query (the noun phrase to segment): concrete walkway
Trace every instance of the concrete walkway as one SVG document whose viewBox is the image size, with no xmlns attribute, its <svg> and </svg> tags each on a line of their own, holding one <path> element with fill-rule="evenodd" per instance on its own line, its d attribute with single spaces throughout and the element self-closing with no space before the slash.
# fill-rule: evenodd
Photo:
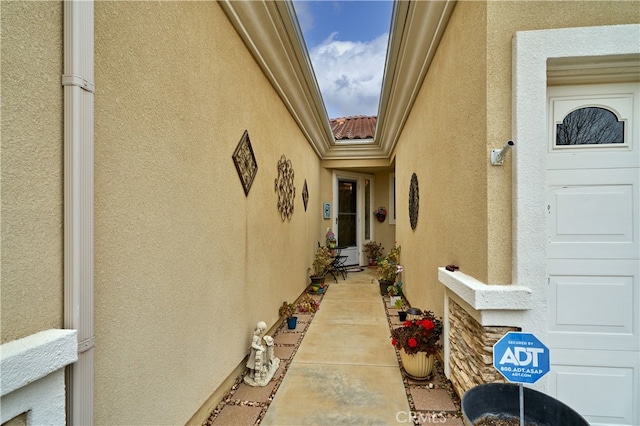
<svg viewBox="0 0 640 426">
<path fill-rule="evenodd" d="M 348 282 L 340 280 L 338 284 L 331 284 L 278 391 L 261 424 L 268 425 L 322 425 L 329 424 L 384 425 L 397 423 L 396 418 L 398 413 L 409 413 L 410 411 L 395 351 L 390 343 L 388 322 L 378 286 L 371 283 L 370 275 L 362 272 L 350 273 Z"/>
<path fill-rule="evenodd" d="M 365 268 L 362 272 L 350 272 L 346 280 L 330 281 L 326 295 L 316 296 L 320 301 L 320 309 L 313 315 L 299 315 L 298 327 L 291 331 L 286 329 L 286 324 L 274 333 L 275 355 L 281 359 L 281 368 L 268 386 L 255 388 L 242 383 L 241 376 L 204 425 L 345 425 L 442 424 L 452 426 L 461 425 L 458 399 L 452 392 L 450 384 L 442 375 L 442 369 L 438 363 L 432 381 L 415 381 L 406 377 L 400 367 L 397 354 L 390 342 L 390 327 L 400 326 L 396 311 L 389 304 L 389 298 L 380 296 L 378 282 L 373 281 L 374 270 Z"/>
</svg>

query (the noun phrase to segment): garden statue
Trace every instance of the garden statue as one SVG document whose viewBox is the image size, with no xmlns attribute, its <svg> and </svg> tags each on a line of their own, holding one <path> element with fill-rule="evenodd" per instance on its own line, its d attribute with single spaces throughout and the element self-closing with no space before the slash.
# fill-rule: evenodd
<svg viewBox="0 0 640 426">
<path fill-rule="evenodd" d="M 253 333 L 249 358 L 246 365 L 249 370 L 247 374 L 244 378 L 244 382 L 251 386 L 266 386 L 273 376 L 279 366 L 280 360 L 274 356 L 273 338 L 267 335 L 263 337 L 262 335 L 266 330 L 266 323 L 260 320 L 257 324 Z"/>
</svg>

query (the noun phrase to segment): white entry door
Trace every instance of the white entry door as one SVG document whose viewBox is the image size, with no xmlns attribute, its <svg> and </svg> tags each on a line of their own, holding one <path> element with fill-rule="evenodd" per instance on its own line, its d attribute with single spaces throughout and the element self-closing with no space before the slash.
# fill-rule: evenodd
<svg viewBox="0 0 640 426">
<path fill-rule="evenodd" d="M 344 265 L 351 266 L 364 264 L 362 246 L 365 241 L 373 238 L 372 231 L 373 227 L 371 221 L 372 213 L 372 196 L 373 176 L 364 174 L 341 171 L 334 173 L 334 192 L 335 218 L 333 230 L 337 238 L 337 245 L 343 247 L 340 254 L 347 257 Z"/>
<path fill-rule="evenodd" d="M 547 224 L 548 324 L 551 365 L 549 393 L 580 412 L 592 425 L 640 425 L 640 143 L 639 138 L 640 104 L 640 83 L 549 87 L 548 94 L 549 130 L 546 178 L 548 219 Z"/>
</svg>

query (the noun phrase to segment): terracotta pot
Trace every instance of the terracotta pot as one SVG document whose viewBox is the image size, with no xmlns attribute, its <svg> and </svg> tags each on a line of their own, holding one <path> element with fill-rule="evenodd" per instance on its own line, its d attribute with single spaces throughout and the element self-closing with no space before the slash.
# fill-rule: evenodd
<svg viewBox="0 0 640 426">
<path fill-rule="evenodd" d="M 424 352 L 419 352 L 415 354 L 407 354 L 403 348 L 400 348 L 400 355 L 403 368 L 409 377 L 416 380 L 425 380 L 431 377 L 433 369 L 435 358 L 434 354 L 428 355 Z"/>
</svg>

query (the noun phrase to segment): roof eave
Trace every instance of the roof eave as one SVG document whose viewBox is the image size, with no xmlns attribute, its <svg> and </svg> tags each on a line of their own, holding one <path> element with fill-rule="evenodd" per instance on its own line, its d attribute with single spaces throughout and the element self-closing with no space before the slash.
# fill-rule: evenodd
<svg viewBox="0 0 640 426">
<path fill-rule="evenodd" d="M 352 144 L 336 141 L 331 131 L 328 118 L 306 48 L 302 41 L 301 32 L 290 0 L 278 1 L 263 0 L 242 2 L 231 0 L 218 0 L 230 21 L 281 98 L 314 150 L 321 159 L 365 158 L 390 158 L 455 4 L 453 0 L 432 2 L 412 1 L 395 2 L 390 38 L 379 110 L 376 134 L 372 144 Z"/>
</svg>

